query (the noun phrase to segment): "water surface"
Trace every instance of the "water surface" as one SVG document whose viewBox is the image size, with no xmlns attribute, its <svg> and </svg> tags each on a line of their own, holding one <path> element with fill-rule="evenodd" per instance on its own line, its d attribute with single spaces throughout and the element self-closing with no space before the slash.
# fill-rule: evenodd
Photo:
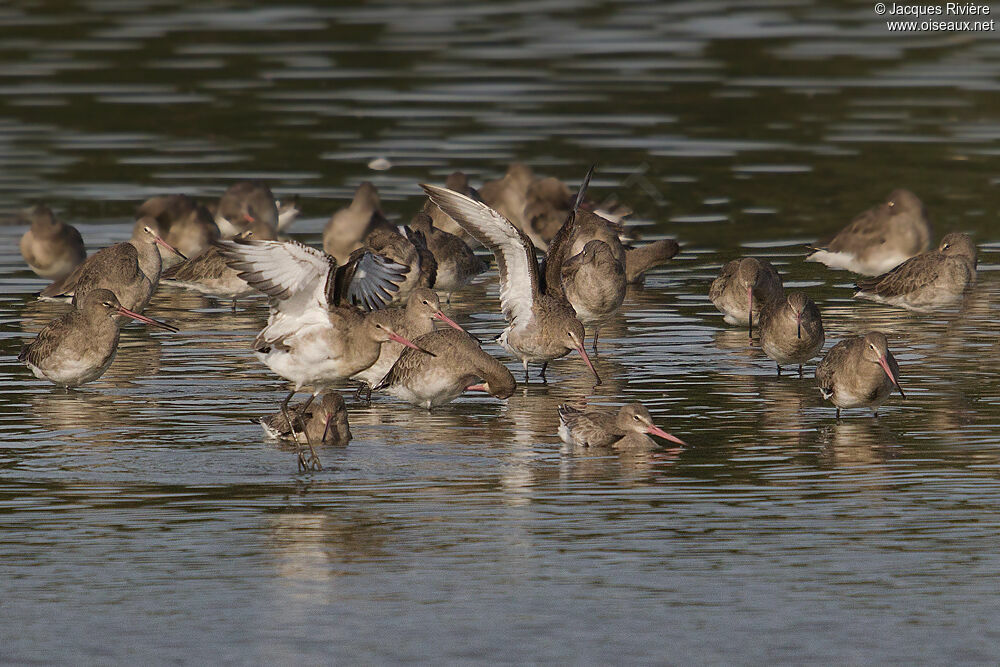
<svg viewBox="0 0 1000 667">
<path fill-rule="evenodd" d="M 634 207 L 644 239 L 675 237 L 684 251 L 629 294 L 622 315 L 602 332 L 598 389 L 575 356 L 551 364 L 548 386 L 532 383 L 504 402 L 469 396 L 431 414 L 381 397 L 366 407 L 348 399 L 354 441 L 344 449 L 323 448 L 324 471 L 301 476 L 290 450 L 266 442 L 250 418 L 273 411 L 286 389 L 247 349 L 267 315 L 260 299 L 231 314 L 227 305 L 164 286 L 147 311 L 182 328 L 175 336 L 126 326 L 118 358 L 103 380 L 68 394 L 39 381 L 14 360 L 20 345 L 62 310 L 31 297 L 44 283 L 22 265 L 18 223 L 0 227 L 0 637 L 5 662 L 275 662 L 493 660 L 762 662 L 996 661 L 1000 411 L 997 328 L 1000 127 L 995 116 L 1000 49 L 994 35 L 887 34 L 868 7 L 812 2 L 607 2 L 280 4 L 91 1 L 0 9 L 0 208 L 6 214 L 43 199 L 80 228 L 91 250 L 128 237 L 134 206 L 154 193 L 185 192 L 211 200 L 237 178 L 266 178 L 279 196 L 301 195 L 305 216 L 292 228 L 297 239 L 316 244 L 325 219 L 366 178 L 379 186 L 388 214 L 405 222 L 421 206 L 418 185 L 462 168 L 478 183 L 522 159 L 539 172 L 574 181 L 596 160 L 595 198 L 616 197 Z M 837 423 L 808 377 L 775 377 L 774 366 L 714 312 L 707 285 L 725 260 L 751 253 L 774 261 L 790 286 L 808 291 L 823 311 L 829 341 L 875 328 L 888 333 L 909 399 L 891 398 L 877 421 L 858 410 Z M 969 231 L 980 245 L 980 282 L 961 308 L 928 317 L 851 300 L 851 275 L 803 262 L 800 245 L 837 228 L 897 187 L 909 187 L 925 200 L 938 234 Z M 684 451 L 627 456 L 567 449 L 556 437 L 558 403 L 586 396 L 596 402 L 644 401 L 659 425 L 693 444 Z M 501 331 L 495 272 L 455 298 L 448 313 L 485 341 Z M 376 157 L 390 160 L 386 172 L 367 168 Z"/>
</svg>

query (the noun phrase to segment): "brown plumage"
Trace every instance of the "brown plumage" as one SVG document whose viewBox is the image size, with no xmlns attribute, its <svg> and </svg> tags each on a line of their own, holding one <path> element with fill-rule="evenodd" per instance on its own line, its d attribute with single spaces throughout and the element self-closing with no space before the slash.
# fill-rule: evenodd
<svg viewBox="0 0 1000 667">
<path fill-rule="evenodd" d="M 752 338 L 753 322 L 758 320 L 761 309 L 772 301 L 780 299 L 783 293 L 783 284 L 780 276 L 774 267 L 767 260 L 752 258 L 743 258 L 731 261 L 722 267 L 719 275 L 710 286 L 709 298 L 719 311 L 723 313 L 725 322 L 735 325 L 749 325 L 749 333 Z"/>
<path fill-rule="evenodd" d="M 488 262 L 477 256 L 462 238 L 433 226 L 431 217 L 422 211 L 414 217 L 409 226 L 414 231 L 423 234 L 427 247 L 433 254 L 437 267 L 434 288 L 447 293 L 449 301 L 452 293 L 468 284 L 473 278 L 488 269 Z M 441 211 L 435 205 L 434 210 Z"/>
<path fill-rule="evenodd" d="M 86 249 L 80 233 L 73 227 L 58 220 L 49 208 L 43 205 L 39 205 L 26 210 L 23 215 L 31 226 L 20 239 L 20 251 L 29 268 L 39 276 L 55 280 L 64 278 L 86 259 Z"/>
<path fill-rule="evenodd" d="M 326 253 L 336 258 L 342 265 L 354 251 L 364 246 L 365 239 L 375 228 L 391 232 L 398 232 L 385 218 L 380 207 L 380 201 L 376 187 L 369 182 L 363 182 L 356 188 L 351 204 L 335 212 L 325 226 L 323 233 L 323 248 Z"/>
<path fill-rule="evenodd" d="M 186 195 L 179 194 L 152 197 L 138 207 L 136 214 L 136 222 L 133 228 L 132 239 L 141 240 L 144 233 L 144 227 L 149 226 L 162 238 L 189 258 L 197 257 L 221 236 L 209 210 Z M 161 257 L 165 263 L 174 261 L 177 257 L 161 248 Z"/>
<path fill-rule="evenodd" d="M 961 300 L 965 291 L 976 282 L 977 248 L 968 235 L 960 233 L 951 233 L 945 236 L 937 249 L 911 258 L 885 274 L 874 278 L 858 281 L 856 297 L 922 312 L 950 305 Z"/>
<path fill-rule="evenodd" d="M 679 252 L 679 244 L 670 238 L 653 242 L 643 246 L 626 249 L 625 260 L 626 281 L 630 284 L 643 282 L 646 272 L 650 269 L 665 263 L 674 257 Z"/>
<path fill-rule="evenodd" d="M 777 299 L 769 303 L 762 309 L 759 320 L 759 329 L 761 346 L 766 355 L 777 363 L 777 374 L 781 376 L 781 365 L 798 364 L 800 378 L 802 374 L 802 365 L 820 353 L 825 342 L 825 335 L 820 312 L 812 300 L 800 292 L 791 292 L 783 299 Z"/>
<path fill-rule="evenodd" d="M 910 190 L 898 189 L 891 192 L 886 201 L 859 214 L 850 224 L 833 236 L 808 247 L 814 251 L 805 260 L 824 263 L 832 268 L 842 268 L 865 275 L 877 275 L 887 271 L 911 257 L 928 250 L 932 236 L 932 230 L 923 204 Z"/>
<path fill-rule="evenodd" d="M 458 238 L 464 242 L 476 246 L 481 245 L 471 235 L 428 199 L 425 203 L 422 212 L 430 217 L 433 227 Z M 445 187 L 475 199 L 481 199 L 480 193 L 470 186 L 466 174 L 460 171 L 455 171 L 445 179 Z"/>
<path fill-rule="evenodd" d="M 524 213 L 527 202 L 527 190 L 534 179 L 534 175 L 531 169 L 522 163 L 515 162 L 510 164 L 503 178 L 485 182 L 478 190 L 479 197 L 470 197 L 482 201 L 513 224 L 518 230 L 525 231 Z M 461 192 L 469 197 L 470 193 Z"/>
<path fill-rule="evenodd" d="M 463 331 L 446 329 L 431 332 L 414 339 L 414 345 L 435 354 L 431 356 L 412 349 L 405 349 L 382 381 L 375 388 L 412 404 L 429 409 L 450 402 L 467 390 L 475 389 L 504 400 L 513 394 L 516 383 L 511 373 L 504 365 L 482 350 L 477 341 Z"/>
<path fill-rule="evenodd" d="M 138 314 L 122 307 L 114 293 L 109 290 L 97 288 L 87 291 L 80 299 L 75 309 L 50 323 L 19 353 L 18 360 L 25 363 L 38 378 L 48 380 L 64 388 L 76 387 L 99 378 L 110 366 L 116 354 L 119 335 L 119 323 L 116 317 L 127 317 L 171 331 L 178 331 L 174 327 Z"/>
<path fill-rule="evenodd" d="M 312 397 L 303 403 L 290 409 L 288 414 L 291 418 L 294 429 L 290 427 L 286 413 L 280 412 L 251 421 L 260 424 L 270 439 L 294 441 L 304 444 L 346 445 L 352 438 L 345 402 L 339 393 L 332 391 L 323 394 L 316 402 Z"/>
<path fill-rule="evenodd" d="M 269 240 L 277 238 L 278 220 L 278 210 L 273 193 L 264 182 L 256 180 L 238 182 L 230 186 L 220 198 L 215 210 L 215 220 L 223 239 L 233 238 L 247 229 L 252 229 L 256 240 Z"/>
<path fill-rule="evenodd" d="M 867 407 L 873 409 L 873 414 L 877 417 L 879 407 L 889 396 L 893 387 L 897 388 L 904 399 L 905 395 L 899 384 L 899 367 L 888 347 L 886 336 L 878 332 L 871 332 L 865 335 L 847 338 L 837 343 L 817 366 L 815 376 L 824 399 L 831 401 L 837 408 L 836 415 L 839 420 L 841 408 Z"/>
<path fill-rule="evenodd" d="M 558 412 L 560 423 L 558 433 L 563 442 L 572 445 L 588 447 L 610 447 L 620 451 L 646 451 L 661 448 L 648 436 L 650 434 L 659 436 L 677 444 L 686 445 L 683 441 L 655 426 L 647 409 L 639 403 L 630 403 L 616 410 L 612 409 L 591 407 L 582 409 L 565 404 L 558 406 Z"/>
<path fill-rule="evenodd" d="M 529 361 L 541 361 L 543 381 L 548 362 L 577 350 L 600 384 L 600 379 L 584 348 L 584 328 L 565 296 L 561 282 L 561 269 L 573 231 L 573 219 L 567 220 L 550 247 L 545 264 L 545 275 L 550 277 L 543 284 L 531 240 L 509 220 L 485 204 L 444 188 L 421 185 L 433 201 L 481 242 L 493 251 L 499 268 L 501 307 L 509 324 L 496 341 L 523 362 L 527 383 Z M 580 191 L 585 191 L 592 169 Z"/>
<path fill-rule="evenodd" d="M 200 293 L 220 298 L 232 299 L 232 308 L 235 312 L 238 299 L 253 294 L 256 290 L 238 276 L 238 272 L 230 267 L 217 246 L 213 246 L 197 257 L 175 265 L 162 273 L 161 280 L 177 286 L 194 290 Z M 240 239 L 248 239 L 253 237 L 252 230 L 246 230 L 235 238 Z"/>
<path fill-rule="evenodd" d="M 412 341 L 434 330 L 434 321 L 438 320 L 457 330 L 462 331 L 461 327 L 442 312 L 439 297 L 435 292 L 427 288 L 418 288 L 411 292 L 404 307 L 383 309 L 368 313 L 367 318 L 385 325 L 390 330 L 403 337 Z M 403 344 L 393 341 L 382 342 L 378 358 L 372 365 L 354 375 L 353 379 L 366 383 L 369 387 L 376 385 L 382 380 L 406 348 Z"/>
<path fill-rule="evenodd" d="M 593 330 L 593 352 L 597 352 L 600 326 L 618 312 L 624 300 L 626 291 L 625 270 L 621 262 L 615 256 L 608 244 L 600 240 L 590 240 L 579 253 L 564 261 L 561 270 L 561 280 L 566 297 L 572 306 L 579 320 L 586 326 L 591 326 Z"/>
<path fill-rule="evenodd" d="M 163 246 L 185 259 L 178 251 L 164 241 L 149 225 L 145 225 L 142 238 L 112 245 L 99 251 L 90 257 L 65 278 L 46 287 L 39 296 L 44 299 L 56 299 L 73 298 L 75 302 L 88 291 L 101 288 L 111 290 L 125 308 L 138 312 L 142 311 L 148 303 L 159 281 L 162 265 L 161 257 L 156 245 Z"/>
</svg>

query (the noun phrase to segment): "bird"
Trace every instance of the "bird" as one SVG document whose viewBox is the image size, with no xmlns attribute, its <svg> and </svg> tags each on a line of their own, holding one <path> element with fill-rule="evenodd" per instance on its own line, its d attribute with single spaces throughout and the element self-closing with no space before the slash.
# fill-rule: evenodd
<svg viewBox="0 0 1000 667">
<path fill-rule="evenodd" d="M 553 242 L 556 251 L 552 256 L 555 261 L 547 262 L 546 271 L 557 277 L 542 286 L 534 247 L 530 239 L 509 220 L 492 208 L 465 195 L 437 186 L 421 185 L 432 201 L 494 253 L 499 268 L 501 308 L 509 324 L 496 341 L 522 362 L 527 384 L 529 361 L 542 361 L 541 377 L 544 382 L 547 363 L 576 349 L 594 375 L 597 385 L 602 382 L 584 348 L 584 327 L 565 298 L 560 281 L 562 240 Z"/>
<path fill-rule="evenodd" d="M 780 299 L 783 292 L 782 280 L 775 268 L 766 260 L 749 257 L 732 260 L 723 266 L 718 277 L 710 285 L 709 298 L 718 310 L 723 313 L 725 322 L 734 325 L 748 325 L 751 339 L 753 332 L 753 322 L 757 320 L 761 309 L 773 300 Z"/>
<path fill-rule="evenodd" d="M 958 232 L 946 234 L 937 249 L 912 257 L 890 271 L 874 278 L 858 280 L 856 297 L 920 312 L 925 312 L 950 305 L 961 300 L 966 290 L 976 282 L 977 257 L 976 246 L 968 235 Z"/>
<path fill-rule="evenodd" d="M 418 288 L 410 293 L 405 306 L 401 308 L 388 308 L 369 312 L 366 318 L 382 323 L 401 336 L 412 341 L 434 330 L 434 320 L 438 320 L 459 331 L 464 331 L 461 326 L 445 315 L 442 311 L 439 297 L 434 291 L 426 288 Z M 382 344 L 378 358 L 373 364 L 352 377 L 362 383 L 362 388 L 368 387 L 369 391 L 383 379 L 407 347 L 394 341 L 389 341 Z"/>
<path fill-rule="evenodd" d="M 467 244 L 477 247 L 480 245 L 478 241 L 440 209 L 427 198 L 421 211 L 430 217 L 432 226 L 437 229 L 457 237 Z M 469 185 L 468 176 L 459 170 L 449 175 L 445 181 L 445 187 L 449 189 L 471 197 L 477 200 L 482 200 L 480 193 Z"/>
<path fill-rule="evenodd" d="M 214 212 L 214 218 L 223 239 L 231 239 L 247 229 L 252 229 L 256 240 L 276 240 L 279 223 L 279 211 L 273 193 L 264 182 L 257 180 L 239 181 L 230 186 L 219 199 Z"/>
<path fill-rule="evenodd" d="M 361 248 L 342 265 L 329 255 L 297 241 L 249 240 L 219 241 L 220 252 L 241 279 L 270 297 L 270 311 L 267 325 L 258 335 L 253 344 L 254 355 L 274 372 L 292 383 L 292 388 L 281 404 L 281 410 L 288 420 L 287 409 L 289 400 L 305 386 L 312 386 L 316 395 L 329 384 L 352 376 L 377 362 L 382 342 L 392 340 L 410 347 L 414 344 L 380 322 L 367 318 L 359 306 L 369 311 L 383 307 L 404 277 L 407 268 Z M 310 467 L 318 469 L 320 462 L 313 451 Z"/>
<path fill-rule="evenodd" d="M 290 200 L 283 201 L 279 200 L 274 201 L 278 209 L 277 232 L 284 232 L 301 214 L 300 203 L 300 199 L 298 195 L 294 195 Z"/>
<path fill-rule="evenodd" d="M 527 189 L 535 179 L 532 169 L 523 163 L 514 162 L 510 164 L 504 176 L 499 179 L 484 182 L 477 192 L 475 196 L 468 192 L 457 191 L 485 204 L 496 211 L 521 231 L 525 230 L 524 212 L 527 205 Z M 473 237 L 479 242 L 478 237 Z M 442 228 L 452 231 L 446 227 Z"/>
<path fill-rule="evenodd" d="M 61 300 L 72 298 L 75 304 L 88 291 L 101 288 L 113 291 L 123 307 L 136 312 L 143 312 L 159 282 L 162 266 L 162 260 L 157 246 L 161 246 L 185 260 L 185 256 L 161 238 L 150 225 L 145 224 L 140 238 L 115 244 L 96 252 L 66 277 L 50 285 L 39 293 L 39 298 L 46 300 Z"/>
<path fill-rule="evenodd" d="M 292 423 L 289 422 L 284 413 L 280 412 L 250 420 L 262 427 L 267 438 L 274 440 L 291 441 L 310 446 L 314 444 L 345 445 L 351 440 L 352 436 L 349 425 L 348 415 L 343 397 L 335 391 L 325 392 L 316 402 L 312 395 L 305 402 L 291 409 Z M 303 469 L 307 464 L 304 456 L 298 463 Z"/>
<path fill-rule="evenodd" d="M 874 416 L 878 417 L 878 410 L 891 393 L 894 386 L 902 397 L 907 398 L 898 381 L 899 367 L 888 347 L 888 343 L 884 333 L 870 332 L 862 336 L 856 336 L 844 339 L 831 348 L 815 369 L 815 378 L 824 399 L 832 402 L 836 408 L 836 416 L 839 420 L 841 408 L 867 407 L 872 409 Z"/>
<path fill-rule="evenodd" d="M 627 247 L 625 254 L 625 270 L 627 284 L 641 284 L 644 280 L 646 272 L 656 266 L 662 265 L 674 257 L 679 251 L 679 245 L 674 239 L 663 239 L 638 247 Z"/>
<path fill-rule="evenodd" d="M 795 291 L 787 294 L 785 298 L 772 301 L 761 310 L 759 321 L 759 331 L 761 347 L 766 355 L 777 363 L 777 375 L 781 376 L 781 365 L 798 364 L 800 378 L 802 374 L 802 365 L 820 353 L 825 342 L 825 335 L 820 311 L 812 300 L 803 293 Z"/>
<path fill-rule="evenodd" d="M 64 278 L 86 259 L 87 254 L 84 242 L 77 229 L 57 219 L 49 207 L 42 205 L 38 205 L 25 210 L 22 216 L 30 222 L 30 228 L 25 232 L 20 241 L 20 253 L 31 270 L 41 277 L 57 280 Z"/>
<path fill-rule="evenodd" d="M 220 238 L 219 229 L 208 209 L 186 195 L 177 194 L 152 197 L 139 206 L 136 212 L 136 221 L 133 228 L 132 239 L 142 239 L 145 225 L 151 227 L 160 237 L 187 257 L 192 258 L 196 257 L 210 247 L 211 243 Z M 173 261 L 177 258 L 165 248 L 160 248 L 161 258 L 166 264 Z"/>
<path fill-rule="evenodd" d="M 806 261 L 819 262 L 835 269 L 844 269 L 864 275 L 871 276 L 882 274 L 912 257 L 929 249 L 932 236 L 932 231 L 923 202 L 914 194 L 905 188 L 892 191 L 884 202 L 863 212 L 844 228 L 833 236 L 808 246 L 812 253 L 806 257 Z"/>
<path fill-rule="evenodd" d="M 363 182 L 356 188 L 351 204 L 336 211 L 325 225 L 323 232 L 323 250 L 342 264 L 356 250 L 364 246 L 364 240 L 374 228 L 378 228 L 391 232 L 399 232 L 382 214 L 378 192 L 371 182 Z"/>
<path fill-rule="evenodd" d="M 198 256 L 174 265 L 163 272 L 161 278 L 165 282 L 182 288 L 191 289 L 200 293 L 223 299 L 232 299 L 231 309 L 235 313 L 238 299 L 257 293 L 255 289 L 238 276 L 238 272 L 230 267 L 217 246 L 213 246 Z M 253 230 L 247 229 L 234 238 L 244 240 L 253 238 Z"/>
<path fill-rule="evenodd" d="M 416 346 L 433 353 L 433 357 L 411 349 L 404 349 L 387 374 L 374 388 L 412 404 L 429 410 L 452 401 L 467 390 L 482 391 L 500 399 L 506 399 L 514 393 L 516 381 L 506 366 L 482 350 L 477 341 L 464 331 L 451 329 L 431 331 L 412 340 Z"/>
<path fill-rule="evenodd" d="M 87 291 L 79 300 L 76 308 L 47 325 L 32 342 L 24 346 L 18 357 L 39 379 L 46 379 L 65 389 L 74 388 L 99 378 L 107 371 L 116 356 L 121 323 L 115 317 L 126 317 L 173 332 L 178 331 L 174 326 L 147 317 L 123 307 L 114 293 L 106 289 L 98 288 Z"/>
<path fill-rule="evenodd" d="M 446 293 L 449 304 L 453 293 L 468 284 L 477 276 L 489 269 L 489 263 L 475 254 L 463 238 L 438 228 L 434 224 L 431 216 L 424 212 L 418 212 L 410 222 L 409 228 L 424 235 L 427 247 L 432 253 L 436 262 L 435 289 Z M 435 205 L 434 210 L 441 211 Z M 443 217 L 451 218 L 442 213 Z"/>
<path fill-rule="evenodd" d="M 404 301 L 411 291 L 419 287 L 434 287 L 436 275 L 436 262 L 433 255 L 426 247 L 426 243 L 422 236 L 417 234 L 406 235 L 386 220 L 381 211 L 377 189 L 370 183 L 364 182 L 357 189 L 350 206 L 336 211 L 324 228 L 323 237 L 324 251 L 342 262 L 359 248 L 366 248 L 397 263 L 410 268 L 393 297 L 393 301 Z"/>
<path fill-rule="evenodd" d="M 687 446 L 685 442 L 654 425 L 649 411 L 640 403 L 629 403 L 616 410 L 595 407 L 581 409 L 564 403 L 557 408 L 560 424 L 558 431 L 561 440 L 567 444 L 586 447 L 610 447 L 619 451 L 647 451 L 660 448 L 648 435 L 654 435 L 683 446 Z"/>
<path fill-rule="evenodd" d="M 565 260 L 561 270 L 561 279 L 566 298 L 573 307 L 577 317 L 584 325 L 593 327 L 593 352 L 597 354 L 600 326 L 618 312 L 624 300 L 626 291 L 626 278 L 623 263 L 615 257 L 611 247 L 603 241 L 594 239 L 588 242 L 579 253 Z"/>
</svg>

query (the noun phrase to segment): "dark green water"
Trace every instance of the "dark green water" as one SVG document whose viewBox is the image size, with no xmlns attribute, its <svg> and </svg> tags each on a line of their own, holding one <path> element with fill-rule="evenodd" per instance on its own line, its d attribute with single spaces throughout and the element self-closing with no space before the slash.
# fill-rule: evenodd
<svg viewBox="0 0 1000 667">
<path fill-rule="evenodd" d="M 237 178 L 265 177 L 280 196 L 300 193 L 305 214 L 292 229 L 299 240 L 315 243 L 326 217 L 366 178 L 377 183 L 389 214 L 406 221 L 420 205 L 418 185 L 463 168 L 477 182 L 498 176 L 514 158 L 571 182 L 598 161 L 593 195 L 627 200 L 652 237 L 680 239 L 684 252 L 630 293 L 620 319 L 604 331 L 597 366 L 606 383 L 593 395 L 585 368 L 574 356 L 552 364 L 549 386 L 523 387 L 507 402 L 468 397 L 431 414 L 385 399 L 349 407 L 354 440 L 346 449 L 323 451 L 324 471 L 298 476 L 292 454 L 265 441 L 248 418 L 272 411 L 286 386 L 250 355 L 248 345 L 267 317 L 262 301 L 235 314 L 212 300 L 162 287 L 148 312 L 183 329 L 173 336 L 126 327 L 118 360 L 103 380 L 69 395 L 35 379 L 14 358 L 21 344 L 61 310 L 31 300 L 43 283 L 24 267 L 16 246 L 22 226 L 0 229 L 0 662 L 293 663 L 504 660 L 732 662 L 997 661 L 1000 373 L 997 369 L 1000 45 L 995 34 L 889 33 L 867 3 L 613 2 L 282 4 L 90 1 L 23 3 L 0 8 L 0 209 L 10 212 L 41 198 L 79 226 L 91 250 L 127 237 L 134 205 L 154 193 L 185 192 L 211 199 Z M 745 344 L 745 332 L 726 327 L 706 297 L 720 264 L 742 253 L 768 257 L 822 308 L 829 340 L 875 328 L 888 332 L 909 400 L 892 397 L 877 422 L 859 411 L 837 423 L 809 379 L 774 377 L 773 364 Z M 979 284 L 960 310 L 922 317 L 851 299 L 850 275 L 803 262 L 798 245 L 835 229 L 897 187 L 909 187 L 927 203 L 938 236 L 955 229 L 972 233 L 980 248 Z M 558 403 L 587 394 L 611 402 L 642 399 L 660 425 L 694 445 L 683 453 L 627 457 L 566 450 L 556 436 Z M 502 330 L 494 272 L 454 300 L 449 314 L 485 340 Z M 393 162 L 388 172 L 367 169 L 376 156 Z"/>
</svg>

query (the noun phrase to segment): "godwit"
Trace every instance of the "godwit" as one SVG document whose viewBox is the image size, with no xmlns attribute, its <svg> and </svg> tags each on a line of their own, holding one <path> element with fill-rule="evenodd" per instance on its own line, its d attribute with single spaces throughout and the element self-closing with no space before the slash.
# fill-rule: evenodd
<svg viewBox="0 0 1000 667">
<path fill-rule="evenodd" d="M 910 190 L 898 189 L 891 193 L 885 202 L 861 213 L 848 225 L 834 236 L 809 246 L 814 252 L 807 257 L 806 261 L 820 262 L 832 268 L 841 268 L 865 275 L 878 275 L 891 269 L 911 257 L 928 250 L 932 236 L 932 230 L 922 203 Z"/>
<path fill-rule="evenodd" d="M 800 292 L 790 292 L 785 299 L 778 299 L 771 302 L 762 309 L 759 320 L 759 330 L 761 346 L 766 355 L 777 363 L 777 375 L 781 376 L 781 365 L 798 364 L 799 376 L 802 377 L 802 364 L 815 357 L 821 350 L 826 340 L 820 312 L 812 300 Z"/>
<path fill-rule="evenodd" d="M 648 435 L 654 435 L 686 447 L 685 442 L 654 425 L 650 413 L 641 403 L 630 403 L 618 409 L 591 408 L 581 409 L 565 404 L 558 406 L 558 412 L 560 423 L 558 433 L 562 441 L 571 445 L 590 447 L 611 447 L 620 451 L 635 451 L 659 449 L 658 445 Z"/>
<path fill-rule="evenodd" d="M 379 384 L 375 385 L 375 390 L 383 391 L 412 404 L 428 409 L 450 402 L 467 390 L 482 391 L 501 399 L 506 399 L 514 393 L 516 383 L 511 373 L 504 365 L 482 350 L 476 340 L 463 331 L 445 329 L 431 332 L 414 339 L 415 345 L 434 354 L 433 357 L 406 348 Z"/>
<path fill-rule="evenodd" d="M 528 362 L 541 361 L 543 382 L 548 362 L 577 350 L 600 384 L 600 379 L 584 348 L 584 327 L 563 295 L 560 278 L 560 261 L 547 262 L 546 271 L 556 276 L 556 280 L 546 281 L 545 287 L 540 287 L 539 270 L 531 240 L 502 215 L 488 206 L 469 197 L 440 187 L 423 185 L 424 190 L 439 207 L 495 253 L 499 269 L 501 286 L 500 293 L 501 307 L 509 324 L 498 339 L 498 343 L 523 362 L 526 384 L 528 379 Z"/>
<path fill-rule="evenodd" d="M 591 326 L 593 330 L 593 353 L 597 353 L 600 326 L 618 312 L 624 300 L 626 289 L 626 280 L 624 266 L 614 255 L 608 244 L 600 240 L 592 240 L 585 245 L 581 252 L 565 260 L 562 265 L 561 276 L 562 285 L 567 299 L 573 307 L 577 317 L 586 326 Z"/>
<path fill-rule="evenodd" d="M 837 343 L 817 366 L 815 376 L 824 399 L 829 400 L 836 406 L 836 416 L 839 420 L 841 408 L 870 407 L 877 418 L 879 407 L 888 397 L 894 386 L 905 400 L 905 394 L 898 383 L 899 367 L 888 347 L 886 336 L 877 332 L 871 332 L 866 335 L 848 338 Z"/>
<path fill-rule="evenodd" d="M 110 366 L 116 355 L 120 329 L 116 316 L 126 317 L 173 332 L 178 329 L 122 307 L 114 293 L 108 289 L 91 289 L 79 300 L 76 308 L 47 325 L 33 341 L 22 349 L 18 357 L 39 379 L 46 379 L 63 388 L 76 387 L 99 378 Z"/>
<path fill-rule="evenodd" d="M 723 266 L 718 277 L 711 284 L 709 295 L 710 299 L 719 311 L 723 313 L 725 322 L 735 325 L 749 325 L 749 334 L 752 339 L 753 322 L 758 320 L 761 309 L 770 302 L 781 298 L 783 291 L 781 276 L 768 261 L 754 258 L 735 259 Z"/>
<path fill-rule="evenodd" d="M 344 401 L 339 393 L 332 391 L 323 394 L 319 401 L 314 401 L 312 395 L 307 401 L 291 409 L 292 422 L 289 422 L 285 413 L 279 412 L 250 421 L 260 424 L 268 438 L 275 440 L 292 441 L 298 444 L 307 444 L 314 457 L 313 443 L 344 446 L 353 438 L 349 426 L 348 415 Z M 308 464 L 301 448 L 297 448 L 300 469 L 308 469 Z"/>
<path fill-rule="evenodd" d="M 425 203 L 422 212 L 430 217 L 432 226 L 438 230 L 457 237 L 464 242 L 473 244 L 477 248 L 480 244 L 459 225 L 428 199 Z M 455 171 L 445 179 L 445 187 L 478 200 L 482 199 L 479 192 L 470 186 L 466 174 L 460 171 Z M 427 242 L 432 245 L 429 237 Z M 439 256 L 435 251 L 435 257 Z"/>
<path fill-rule="evenodd" d="M 42 204 L 26 210 L 24 214 L 31 226 L 20 239 L 20 252 L 31 270 L 41 277 L 58 280 L 66 276 L 86 259 L 86 251 L 82 237 L 75 228 L 56 219 L 51 210 Z"/>
<path fill-rule="evenodd" d="M 428 248 L 432 253 L 437 267 L 434 288 L 447 293 L 449 302 L 453 292 L 467 285 L 473 278 L 487 270 L 489 264 L 475 254 L 466 242 L 458 236 L 437 228 L 432 223 L 432 218 L 422 211 L 414 217 L 409 226 L 414 231 L 423 234 Z M 441 210 L 434 206 L 434 210 L 451 221 Z"/>
<path fill-rule="evenodd" d="M 164 240 L 190 258 L 198 256 L 221 236 L 209 210 L 186 195 L 165 195 L 151 198 L 138 207 L 132 235 L 132 239 L 141 240 L 144 233 L 144 227 L 149 226 Z M 164 262 L 172 261 L 174 256 L 161 248 L 161 256 Z"/>
<path fill-rule="evenodd" d="M 403 279 L 406 268 L 365 250 L 359 250 L 341 267 L 333 257 L 297 242 L 243 240 L 219 242 L 220 252 L 241 279 L 271 298 L 268 324 L 258 335 L 253 345 L 255 356 L 280 376 L 292 382 L 293 387 L 280 406 L 287 419 L 287 403 L 304 385 L 313 387 L 315 395 L 331 383 L 351 377 L 376 362 L 382 342 L 392 340 L 411 347 L 413 343 L 374 319 L 367 319 L 357 305 L 369 310 L 382 307 Z M 309 466 L 319 468 L 319 462 L 314 456 Z"/>
<path fill-rule="evenodd" d="M 442 312 L 439 297 L 434 291 L 426 288 L 419 288 L 410 293 L 405 306 L 401 308 L 390 308 L 369 312 L 367 319 L 383 324 L 390 330 L 411 341 L 434 330 L 434 320 L 438 320 L 459 331 L 464 331 L 461 327 Z M 367 385 L 370 397 L 371 387 L 377 385 L 386 375 L 406 348 L 403 344 L 389 341 L 382 344 L 377 361 L 352 377 Z"/>
<path fill-rule="evenodd" d="M 674 257 L 679 252 L 679 246 L 677 242 L 671 239 L 656 241 L 643 246 L 626 249 L 625 262 L 626 281 L 630 284 L 637 283 L 641 284 L 647 271 L 666 262 Z"/>
<path fill-rule="evenodd" d="M 186 257 L 161 238 L 149 225 L 145 225 L 141 238 L 112 245 L 97 252 L 63 279 L 48 286 L 38 296 L 47 300 L 73 298 L 76 303 L 88 291 L 101 288 L 113 291 L 121 304 L 129 310 L 140 312 L 146 307 L 158 283 L 162 267 L 162 261 L 157 246 L 162 246 L 186 260 Z"/>
<path fill-rule="evenodd" d="M 968 235 L 961 233 L 950 233 L 944 237 L 937 249 L 911 258 L 885 274 L 874 278 L 858 281 L 855 297 L 922 312 L 949 305 L 961 300 L 965 291 L 976 282 L 977 248 Z"/>
<path fill-rule="evenodd" d="M 252 230 L 256 240 L 276 239 L 279 221 L 278 208 L 270 188 L 259 180 L 238 182 L 229 187 L 220 198 L 215 211 L 215 221 L 221 233 L 222 238 L 229 239 L 248 229 Z"/>
<path fill-rule="evenodd" d="M 212 246 L 196 258 L 177 264 L 163 272 L 162 278 L 164 282 L 218 298 L 232 301 L 231 308 L 235 313 L 238 299 L 248 296 L 257 291 L 241 278 L 237 271 L 231 268 L 217 246 Z M 235 238 L 245 240 L 253 237 L 253 232 L 247 229 Z"/>
</svg>

